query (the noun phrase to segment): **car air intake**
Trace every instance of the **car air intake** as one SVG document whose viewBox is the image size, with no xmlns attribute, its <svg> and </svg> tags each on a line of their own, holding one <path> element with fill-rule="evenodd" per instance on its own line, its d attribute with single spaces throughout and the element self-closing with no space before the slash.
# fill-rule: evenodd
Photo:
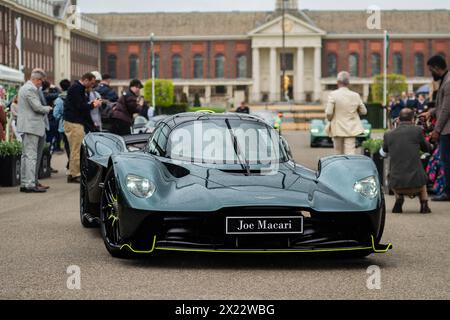
<svg viewBox="0 0 450 320">
<path fill-rule="evenodd" d="M 170 173 L 170 174 L 176 178 L 182 178 L 190 174 L 190 171 L 185 168 L 174 164 L 168 163 L 163 163 Z"/>
</svg>

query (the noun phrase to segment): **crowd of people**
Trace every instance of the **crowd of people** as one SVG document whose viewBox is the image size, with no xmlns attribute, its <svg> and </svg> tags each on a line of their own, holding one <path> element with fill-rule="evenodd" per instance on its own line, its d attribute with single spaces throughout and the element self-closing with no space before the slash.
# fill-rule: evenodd
<svg viewBox="0 0 450 320">
<path fill-rule="evenodd" d="M 128 90 L 120 96 L 110 87 L 111 77 L 106 74 L 102 75 L 96 71 L 83 75 L 80 80 L 72 82 L 67 79 L 61 81 L 58 87 L 49 83 L 45 71 L 41 69 L 34 69 L 31 73 L 30 79 L 21 87 L 17 95 L 8 102 L 4 100 L 4 95 L 0 95 L 0 141 L 5 140 L 6 126 L 10 128 L 10 139 L 16 139 L 22 143 L 21 180 L 21 186 L 20 191 L 26 193 L 45 193 L 49 188 L 38 181 L 39 166 L 41 162 L 45 145 L 48 144 L 51 154 L 65 150 L 68 160 L 67 167 L 67 183 L 80 183 L 80 155 L 81 145 L 85 135 L 91 132 L 100 132 L 105 130 L 104 126 L 109 125 L 108 131 L 120 135 L 131 134 L 131 129 L 134 117 L 138 114 L 148 119 L 153 113 L 140 94 L 143 85 L 139 79 L 132 80 Z M 58 171 L 51 169 L 54 174 Z M 9 113 L 10 121 L 7 121 Z"/>
<path fill-rule="evenodd" d="M 428 193 L 429 189 L 436 194 L 432 201 L 450 201 L 450 77 L 446 61 L 442 56 L 436 55 L 429 59 L 428 66 L 433 78 L 432 91 L 427 98 L 424 94 L 404 93 L 400 96 L 391 98 L 391 102 L 388 108 L 391 120 L 391 130 L 384 135 L 384 143 L 380 153 L 384 157 L 390 156 L 389 187 L 394 191 L 396 198 L 393 213 L 402 213 L 405 196 L 413 197 L 418 195 L 420 202 L 420 212 L 426 214 L 431 213 L 428 203 Z M 350 83 L 350 75 L 346 72 L 340 72 L 337 79 L 338 89 L 330 94 L 326 109 L 326 115 L 329 121 L 326 130 L 333 139 L 336 154 L 355 155 L 355 138 L 364 132 L 361 122 L 360 116 L 367 114 L 367 110 L 358 93 L 352 91 L 348 88 Z M 423 157 L 428 154 L 432 157 Z"/>
<path fill-rule="evenodd" d="M 11 129 L 11 135 L 23 143 L 21 170 L 21 192 L 32 193 L 45 193 L 49 188 L 38 181 L 38 170 L 45 144 L 50 144 L 50 153 L 65 150 L 68 158 L 67 169 L 67 183 L 80 183 L 80 153 L 82 141 L 87 133 L 104 131 L 107 124 L 108 131 L 120 135 L 131 135 L 131 129 L 135 116 L 139 115 L 149 119 L 155 111 L 147 105 L 140 93 L 143 86 L 141 81 L 136 79 L 131 81 L 128 90 L 119 96 L 110 86 L 110 77 L 106 74 L 102 75 L 96 71 L 83 75 L 81 79 L 72 83 L 67 79 L 60 82 L 58 88 L 46 81 L 47 76 L 43 69 L 34 69 L 29 80 L 20 89 L 18 94 L 8 104 L 4 99 L 4 90 L 0 90 L 0 140 L 4 140 L 8 124 Z M 381 155 L 390 155 L 391 161 L 389 183 L 396 196 L 396 202 L 393 211 L 401 214 L 405 196 L 419 196 L 422 213 L 430 213 L 427 188 L 431 181 L 433 192 L 438 195 L 431 200 L 450 202 L 450 77 L 445 59 L 440 56 L 434 56 L 427 62 L 435 84 L 434 89 L 428 97 L 422 94 L 406 93 L 392 99 L 388 108 L 391 118 L 392 130 L 385 134 Z M 326 109 L 326 115 L 329 121 L 326 130 L 333 139 L 336 153 L 351 155 L 356 153 L 355 138 L 364 132 L 360 117 L 367 114 L 367 109 L 359 94 L 349 90 L 350 76 L 348 72 L 339 72 L 337 79 L 338 89 L 330 94 Z M 244 103 L 235 111 L 249 114 L 249 107 Z M 432 156 L 424 164 L 420 153 L 428 153 Z M 11 115 L 8 123 L 7 111 Z"/>
</svg>

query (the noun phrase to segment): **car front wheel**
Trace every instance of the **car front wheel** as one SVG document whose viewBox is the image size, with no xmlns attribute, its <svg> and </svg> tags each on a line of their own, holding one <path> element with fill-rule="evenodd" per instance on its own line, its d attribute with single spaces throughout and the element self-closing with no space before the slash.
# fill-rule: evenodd
<svg viewBox="0 0 450 320">
<path fill-rule="evenodd" d="M 118 190 L 113 167 L 111 167 L 107 172 L 102 193 L 100 207 L 101 229 L 101 234 L 107 250 L 113 257 L 125 259 L 132 258 L 133 254 L 125 249 L 122 251 L 123 240 L 121 236 L 119 219 L 121 210 L 118 197 Z"/>
</svg>

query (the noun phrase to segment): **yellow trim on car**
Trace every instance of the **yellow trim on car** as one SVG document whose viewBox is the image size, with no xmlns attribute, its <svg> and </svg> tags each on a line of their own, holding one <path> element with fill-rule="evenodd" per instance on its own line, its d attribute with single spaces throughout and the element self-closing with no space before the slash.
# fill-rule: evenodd
<svg viewBox="0 0 450 320">
<path fill-rule="evenodd" d="M 153 244 L 151 250 L 147 251 L 141 251 L 133 249 L 132 244 L 127 244 L 123 245 L 120 249 L 127 248 L 134 253 L 143 254 L 148 254 L 152 253 L 156 250 L 163 251 L 192 252 L 203 253 L 223 253 L 260 254 L 283 253 L 313 253 L 336 252 L 358 251 L 367 250 L 373 250 L 374 253 L 386 253 L 393 248 L 391 243 L 388 244 L 386 249 L 382 250 L 378 250 L 375 245 L 375 240 L 372 235 L 372 247 L 339 248 L 335 249 L 332 248 L 328 249 L 306 250 L 291 250 L 287 249 L 273 250 L 255 250 L 213 249 L 195 249 L 173 248 L 156 247 L 156 240 L 158 238 L 154 235 Z"/>
</svg>

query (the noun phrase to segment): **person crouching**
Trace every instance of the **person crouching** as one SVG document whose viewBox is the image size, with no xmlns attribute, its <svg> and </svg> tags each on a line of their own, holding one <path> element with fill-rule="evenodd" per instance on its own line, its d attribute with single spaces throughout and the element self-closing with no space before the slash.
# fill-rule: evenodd
<svg viewBox="0 0 450 320">
<path fill-rule="evenodd" d="M 394 191 L 396 199 L 395 205 L 392 211 L 394 213 L 403 213 L 404 196 L 415 196 L 419 195 L 421 206 L 420 213 L 426 214 L 431 213 L 428 203 L 427 182 L 427 176 L 420 158 L 420 151 L 425 152 L 430 152 L 431 146 L 425 139 L 422 132 L 422 128 L 414 125 L 414 111 L 408 108 L 404 108 L 400 113 L 399 118 L 400 123 L 397 128 L 385 134 L 384 139 L 384 145 L 380 153 L 385 156 L 389 153 L 390 157 L 390 164 L 389 187 Z"/>
</svg>

